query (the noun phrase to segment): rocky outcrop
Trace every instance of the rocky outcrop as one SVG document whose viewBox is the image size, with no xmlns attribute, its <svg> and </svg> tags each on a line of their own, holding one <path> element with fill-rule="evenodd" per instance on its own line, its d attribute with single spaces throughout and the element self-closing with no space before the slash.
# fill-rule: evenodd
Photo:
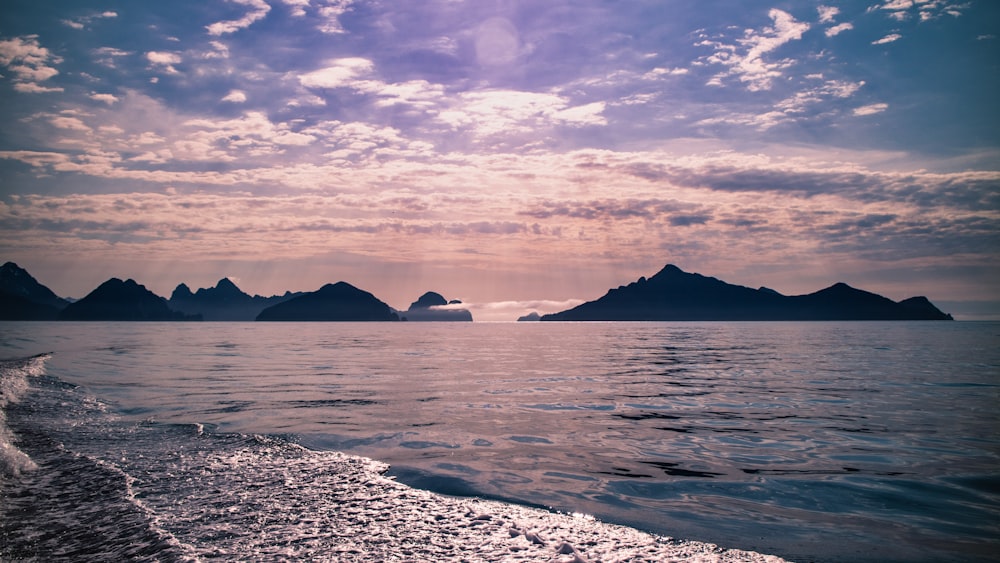
<svg viewBox="0 0 1000 563">
<path fill-rule="evenodd" d="M 403 320 L 418 322 L 436 321 L 441 322 L 470 322 L 474 320 L 468 309 L 454 307 L 462 303 L 457 300 L 448 301 L 441 295 L 435 292 L 427 292 L 416 301 L 412 303 L 407 311 L 400 313 Z"/>
</svg>

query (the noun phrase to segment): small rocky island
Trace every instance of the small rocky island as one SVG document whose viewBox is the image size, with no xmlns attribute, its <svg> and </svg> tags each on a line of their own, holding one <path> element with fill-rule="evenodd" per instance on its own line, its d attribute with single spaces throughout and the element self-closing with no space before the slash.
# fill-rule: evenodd
<svg viewBox="0 0 1000 563">
<path fill-rule="evenodd" d="M 461 305 L 461 301 L 456 300 L 448 301 L 441 295 L 435 292 L 426 292 L 416 301 L 412 303 L 407 311 L 400 313 L 402 320 L 414 322 L 473 322 L 472 313 L 463 308 L 454 308 L 454 306 Z M 450 306 L 453 308 L 443 308 Z"/>
</svg>

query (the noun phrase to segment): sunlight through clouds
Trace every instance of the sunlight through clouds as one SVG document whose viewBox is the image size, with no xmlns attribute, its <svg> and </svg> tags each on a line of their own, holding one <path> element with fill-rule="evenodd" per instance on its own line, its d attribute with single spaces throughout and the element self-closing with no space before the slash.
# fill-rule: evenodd
<svg viewBox="0 0 1000 563">
<path fill-rule="evenodd" d="M 725 277 L 750 269 L 773 272 L 757 279 L 788 291 L 815 289 L 814 271 L 833 264 L 870 289 L 890 293 L 881 271 L 909 271 L 918 295 L 949 287 L 939 299 L 997 300 L 1000 151 L 995 132 L 1000 80 L 983 54 L 993 42 L 1000 5 L 939 0 L 888 0 L 857 6 L 833 2 L 777 5 L 752 0 L 736 10 L 721 0 L 676 3 L 667 14 L 658 3 L 489 2 L 356 3 L 350 0 L 230 0 L 205 4 L 184 2 L 124 8 L 83 4 L 38 12 L 23 25 L 0 19 L 0 109 L 8 126 L 0 132 L 0 238 L 6 259 L 53 268 L 67 255 L 125 277 L 141 278 L 142 268 L 182 271 L 190 261 L 205 276 L 217 265 L 313 263 L 310 286 L 345 278 L 378 287 L 392 303 L 413 300 L 375 272 L 404 272 L 483 311 L 558 306 L 658 270 L 667 262 Z M 66 280 L 53 288 L 69 295 L 96 280 Z M 964 273 L 944 285 L 932 271 Z M 288 290 L 277 277 L 261 293 Z"/>
</svg>

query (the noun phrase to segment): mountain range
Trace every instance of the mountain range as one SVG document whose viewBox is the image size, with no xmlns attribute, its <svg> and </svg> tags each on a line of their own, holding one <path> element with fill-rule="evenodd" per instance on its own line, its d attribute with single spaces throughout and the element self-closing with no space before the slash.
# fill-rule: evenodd
<svg viewBox="0 0 1000 563">
<path fill-rule="evenodd" d="M 179 284 L 173 291 L 168 303 L 172 309 L 188 314 L 197 314 L 207 321 L 253 321 L 264 309 L 304 294 L 288 292 L 280 296 L 263 297 L 258 295 L 251 296 L 242 291 L 227 277 L 218 281 L 214 288 L 201 288 L 194 292 L 184 283 Z"/>
<path fill-rule="evenodd" d="M 632 320 L 655 321 L 790 321 L 843 320 L 952 320 L 951 316 L 940 311 L 925 297 L 913 297 L 899 302 L 840 283 L 808 295 L 786 296 L 774 290 L 763 287 L 756 289 L 731 284 L 695 273 L 688 273 L 673 265 L 668 265 L 655 275 L 609 291 L 602 297 L 562 312 L 541 316 L 540 321 L 615 321 Z"/>
<path fill-rule="evenodd" d="M 156 295 L 135 281 L 112 278 L 75 303 L 59 297 L 11 261 L 0 267 L 0 320 L 64 320 L 149 321 L 204 320 L 233 321 L 473 321 L 471 313 L 457 301 L 448 301 L 438 293 L 426 292 L 405 311 L 397 311 L 368 292 L 344 282 L 328 284 L 315 291 L 263 297 L 246 294 L 225 277 L 214 287 L 193 291 L 184 283 L 177 286 L 169 300 Z M 669 265 L 655 275 L 608 291 L 603 297 L 558 313 L 545 315 L 529 314 L 518 320 L 565 321 L 648 321 L 729 320 L 745 321 L 864 320 L 952 320 L 951 316 L 940 311 L 925 297 L 913 297 L 899 302 L 840 283 L 808 295 L 787 296 L 765 287 L 755 289 L 731 284 Z"/>
</svg>

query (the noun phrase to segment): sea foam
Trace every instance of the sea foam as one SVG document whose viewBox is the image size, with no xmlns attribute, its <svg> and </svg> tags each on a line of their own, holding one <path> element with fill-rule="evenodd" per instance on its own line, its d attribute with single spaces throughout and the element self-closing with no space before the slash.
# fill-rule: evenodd
<svg viewBox="0 0 1000 563">
<path fill-rule="evenodd" d="M 28 387 L 28 377 L 41 375 L 44 371 L 45 361 L 50 358 L 50 354 L 41 354 L 29 358 L 10 360 L 0 360 L 0 476 L 12 477 L 37 468 L 35 462 L 15 445 L 15 437 L 8 427 L 6 411 L 8 405 L 19 401 Z"/>
</svg>

